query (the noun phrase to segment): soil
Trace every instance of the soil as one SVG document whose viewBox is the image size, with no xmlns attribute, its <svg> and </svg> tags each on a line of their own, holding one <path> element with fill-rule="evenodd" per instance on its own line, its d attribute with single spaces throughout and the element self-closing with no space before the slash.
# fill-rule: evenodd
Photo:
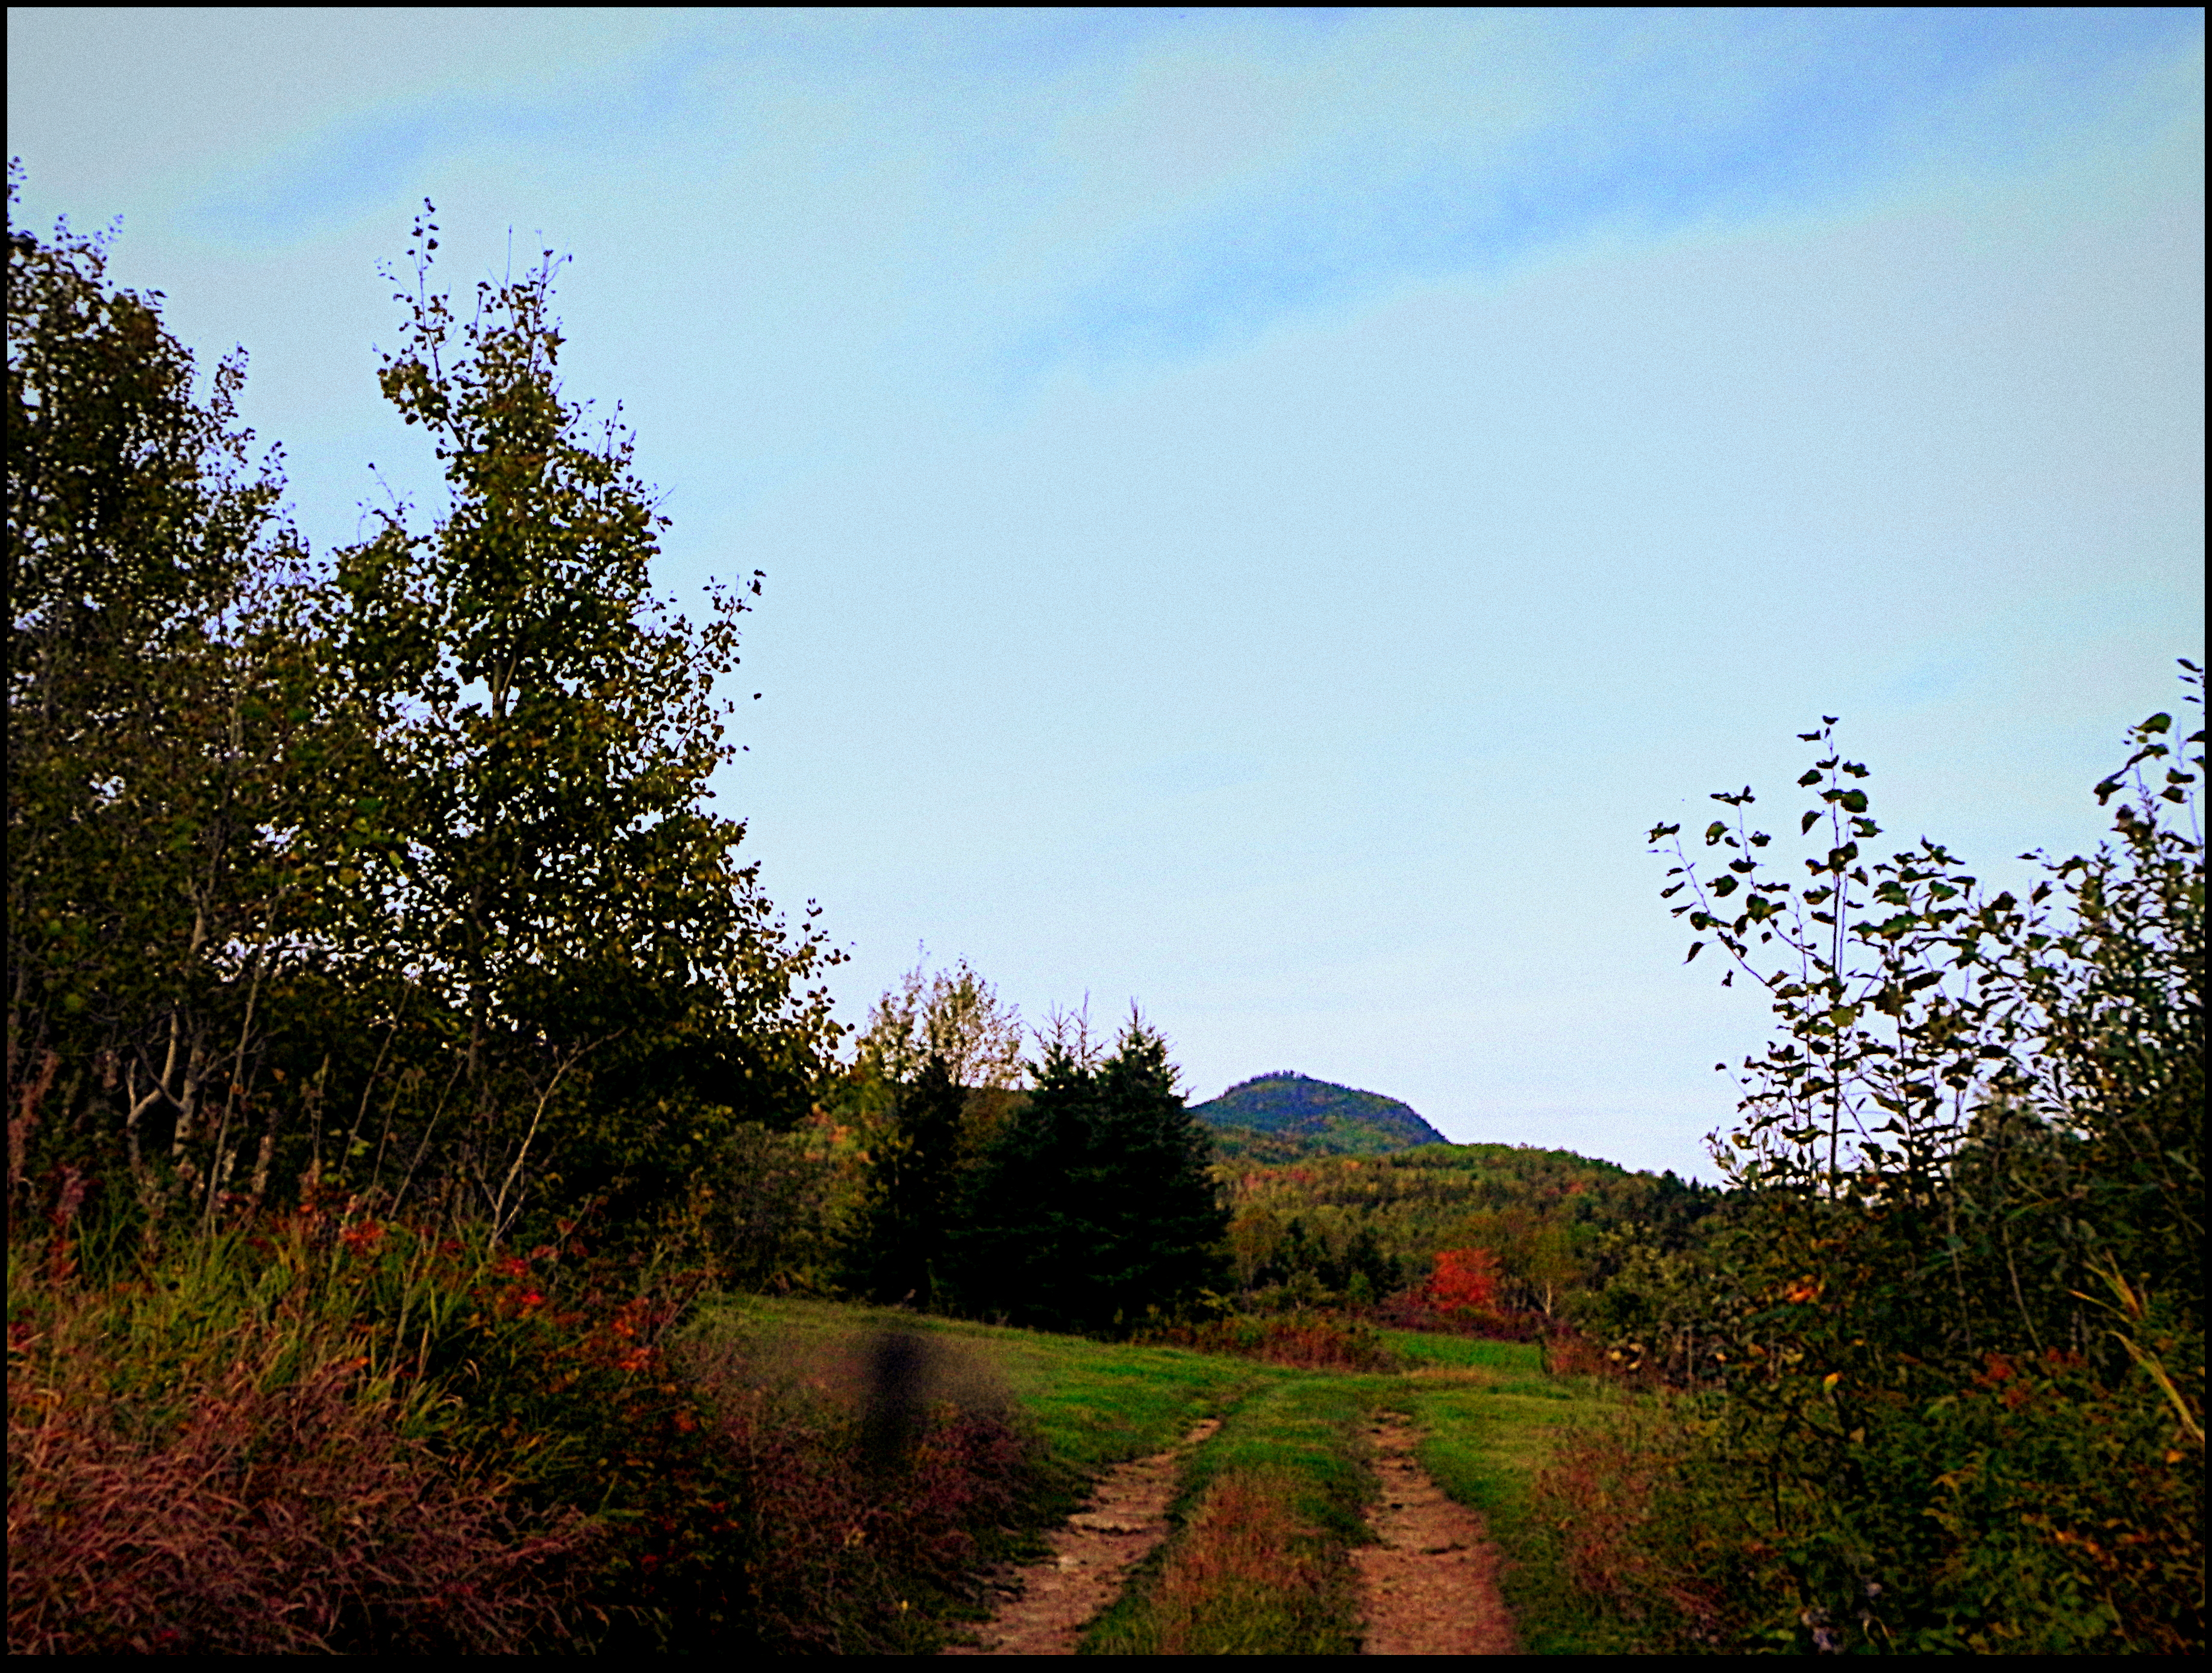
<svg viewBox="0 0 2212 1673">
<path fill-rule="evenodd" d="M 1379 1544 L 1352 1552 L 1361 1581 L 1364 1654 L 1380 1655 L 1517 1654 L 1512 1626 L 1498 1587 L 1499 1557 L 1478 1514 L 1446 1497 L 1413 1455 L 1419 1433 L 1401 1418 L 1385 1416 L 1371 1431 L 1382 1494 L 1369 1519 Z"/>
<path fill-rule="evenodd" d="M 1171 1451 L 1120 1465 L 1108 1474 L 1085 1506 L 1048 1538 L 1052 1556 L 1005 1574 L 992 1583 L 1003 1597 L 991 1621 L 976 1629 L 977 1644 L 951 1646 L 945 1654 L 1073 1655 L 1084 1628 L 1119 1595 L 1130 1569 L 1156 1547 L 1169 1531 L 1166 1510 L 1175 1494 L 1183 1456 L 1219 1428 L 1219 1419 L 1206 1419 Z"/>
</svg>

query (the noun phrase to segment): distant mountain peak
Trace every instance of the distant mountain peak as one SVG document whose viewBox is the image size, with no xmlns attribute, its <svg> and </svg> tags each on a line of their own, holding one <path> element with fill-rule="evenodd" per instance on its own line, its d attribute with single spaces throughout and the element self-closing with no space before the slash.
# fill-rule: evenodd
<svg viewBox="0 0 2212 1673">
<path fill-rule="evenodd" d="M 1373 1155 L 1419 1145 L 1449 1143 L 1433 1126 L 1402 1101 L 1286 1070 L 1258 1076 L 1231 1087 L 1218 1098 L 1193 1107 L 1192 1113 L 1212 1127 L 1241 1129 L 1304 1141 L 1316 1149 Z"/>
</svg>

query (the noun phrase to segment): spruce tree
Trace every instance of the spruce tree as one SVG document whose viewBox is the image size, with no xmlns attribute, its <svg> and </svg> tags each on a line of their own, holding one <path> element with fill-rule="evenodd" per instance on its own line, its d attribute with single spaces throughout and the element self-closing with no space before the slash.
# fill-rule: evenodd
<svg viewBox="0 0 2212 1673">
<path fill-rule="evenodd" d="M 975 1179 L 969 1214 L 954 1250 L 966 1307 L 1035 1327 L 1076 1331 L 1126 1331 L 1156 1308 L 1170 1309 L 1218 1279 L 1219 1246 L 1228 1223 L 1208 1173 L 1212 1139 L 1184 1107 L 1163 1039 L 1134 1016 L 1109 1058 L 1099 1063 L 1060 1040 L 1049 1041 L 1034 1072 L 1036 1088 L 1006 1126 Z"/>
<path fill-rule="evenodd" d="M 901 1089 L 896 1108 L 874 1148 L 870 1173 L 871 1199 L 851 1258 L 850 1277 L 854 1287 L 877 1302 L 910 1302 L 926 1312 L 933 1306 L 946 1249 L 960 1159 L 966 1091 L 956 1081 L 944 1056 L 933 1053 L 912 1082 Z"/>
</svg>

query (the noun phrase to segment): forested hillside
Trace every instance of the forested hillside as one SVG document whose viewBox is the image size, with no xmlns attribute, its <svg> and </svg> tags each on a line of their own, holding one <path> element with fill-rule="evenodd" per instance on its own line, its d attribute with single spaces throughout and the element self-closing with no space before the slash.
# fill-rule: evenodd
<svg viewBox="0 0 2212 1673">
<path fill-rule="evenodd" d="M 1502 1282 L 1498 1300 L 1506 1306 L 1563 1318 L 1572 1299 L 1607 1276 L 1622 1240 L 1632 1234 L 1671 1249 L 1680 1247 L 1691 1227 L 1718 1204 L 1720 1192 L 1667 1175 L 1642 1173 L 1565 1151 L 1486 1144 L 1426 1146 L 1379 1157 L 1318 1156 L 1275 1167 L 1230 1159 L 1215 1167 L 1233 1213 L 1230 1233 L 1235 1280 L 1248 1305 L 1363 1305 L 1427 1282 L 1438 1253 L 1480 1249 L 1493 1256 Z"/>
<path fill-rule="evenodd" d="M 1216 1130 L 1223 1153 L 1274 1160 L 1310 1154 L 1380 1155 L 1415 1145 L 1446 1143 L 1443 1136 L 1401 1101 L 1291 1073 L 1261 1076 L 1232 1087 L 1217 1099 L 1193 1107 L 1193 1116 Z"/>
</svg>

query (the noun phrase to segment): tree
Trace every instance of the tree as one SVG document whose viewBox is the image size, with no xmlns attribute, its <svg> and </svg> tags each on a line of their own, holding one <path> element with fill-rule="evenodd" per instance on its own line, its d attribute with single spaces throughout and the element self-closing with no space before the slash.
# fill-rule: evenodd
<svg viewBox="0 0 2212 1673">
<path fill-rule="evenodd" d="M 920 962 L 873 1006 L 836 1102 L 839 1115 L 860 1131 L 866 1162 L 846 1241 L 845 1278 L 861 1293 L 884 1302 L 911 1300 L 927 1309 L 941 1294 L 959 1183 L 986 1150 L 1017 1098 L 1024 1034 L 1018 1012 L 963 959 L 955 969 L 928 976 Z"/>
<path fill-rule="evenodd" d="M 954 969 L 925 978 L 926 963 L 919 963 L 875 1004 L 856 1044 L 856 1059 L 863 1072 L 894 1087 L 912 1082 L 932 1057 L 942 1058 L 955 1085 L 975 1089 L 1006 1089 L 1017 1085 L 1022 1072 L 1024 1031 L 1017 1006 L 1000 1001 L 996 991 L 963 958 Z"/>
<path fill-rule="evenodd" d="M 1832 717 L 1800 737 L 1820 753 L 1802 779 L 1801 838 L 1826 827 L 1798 877 L 1771 866 L 1772 835 L 1750 827 L 1751 790 L 1715 795 L 1730 812 L 1703 833 L 1722 870 L 1695 862 L 1671 824 L 1652 829 L 1677 862 L 1664 892 L 1697 934 L 1764 987 L 1780 1029 L 1747 1060 L 1741 1120 L 1723 1154 L 1736 1190 L 1689 1252 L 1698 1304 L 1686 1308 L 1679 1264 L 1647 1274 L 1671 1330 L 1699 1341 L 1661 1356 L 1711 1367 L 1699 1426 L 1682 1443 L 1674 1504 L 1653 1523 L 1723 1530 L 1698 1546 L 1702 1572 L 1671 1583 L 1674 1596 L 1729 1600 L 1724 1634 L 1711 1604 L 1698 1634 L 1723 1647 L 2201 1651 L 2203 1640 L 2203 851 L 2195 813 L 2204 757 L 2173 749 L 2173 717 L 2161 712 L 2130 730 L 2127 762 L 2094 788 L 2100 806 L 2121 797 L 2109 843 L 2056 863 L 2026 898 L 1986 892 L 1942 845 L 1927 840 L 1880 861 L 1861 849 L 1881 835 L 1860 765 L 1835 749 Z M 2184 662 L 2185 698 L 2201 705 L 2202 671 Z"/>
<path fill-rule="evenodd" d="M 714 683 L 735 664 L 739 595 L 713 588 L 714 615 L 698 630 L 650 590 L 662 518 L 631 467 L 635 439 L 611 418 L 593 433 L 556 379 L 562 335 L 551 312 L 553 252 L 527 277 L 496 288 L 483 282 L 465 323 L 428 282 L 438 232 L 428 203 L 416 223 L 402 344 L 379 373 L 386 397 L 431 437 L 451 490 L 451 506 L 425 536 L 390 514 L 380 536 L 340 555 L 337 579 L 350 604 L 351 649 L 364 684 L 398 717 L 391 741 L 408 802 L 409 845 L 388 895 L 416 983 L 462 1027 L 459 1066 L 470 1106 L 454 1161 L 478 1208 L 506 1215 L 516 1185 L 534 1173 L 573 1198 L 606 1197 L 631 1215 L 680 1194 L 732 1120 L 787 1128 L 809 1109 L 836 1034 L 824 988 L 806 985 L 838 958 L 811 929 L 793 939 L 758 887 L 757 867 L 736 861 L 744 827 L 708 810 L 708 776 L 730 756 Z"/>
<path fill-rule="evenodd" d="M 303 1088 L 275 1088 L 262 1071 L 273 1040 L 301 1021 L 298 989 L 313 989 L 356 911 L 351 865 L 381 840 L 354 796 L 369 753 L 361 713 L 333 667 L 329 633 L 295 536 L 278 515 L 282 459 L 272 449 L 256 469 L 234 407 L 246 366 L 242 349 L 222 362 L 204 399 L 196 398 L 194 357 L 161 326 L 159 296 L 108 289 L 105 239 L 74 237 L 64 222 L 49 245 L 13 224 L 22 171 L 10 166 L 8 326 L 9 1080 L 44 1075 L 43 1107 L 12 1155 L 11 1190 L 38 1161 L 130 1179 L 149 1209 L 183 1192 L 210 1211 L 233 1179 L 257 1199 L 267 1187 L 281 1114 Z"/>
<path fill-rule="evenodd" d="M 648 1232 L 662 1220 L 711 1221 L 686 1199 L 759 1151 L 740 1129 L 789 1129 L 823 1091 L 838 1034 L 819 976 L 839 958 L 811 927 L 792 933 L 736 853 L 744 827 L 712 811 L 708 778 L 727 756 L 714 682 L 734 665 L 738 598 L 725 591 L 697 630 L 649 587 L 661 520 L 630 468 L 633 441 L 611 421 L 594 434 L 559 388 L 551 259 L 519 283 L 483 287 L 465 323 L 428 283 L 436 227 L 418 221 L 410 315 L 381 385 L 444 460 L 452 504 L 426 535 L 395 508 L 379 533 L 318 569 L 280 516 L 276 455 L 253 470 L 234 406 L 245 361 L 234 355 L 196 401 L 192 357 L 161 327 L 158 299 L 107 289 L 102 244 L 59 233 L 51 246 L 13 226 L 21 169 L 11 167 L 9 307 L 9 943 L 11 1196 L 42 1167 L 131 1178 L 151 1211 L 185 1196 L 204 1211 L 301 1179 L 396 1203 L 430 1197 L 504 1227 L 550 1191 Z"/>
<path fill-rule="evenodd" d="M 944 1056 L 933 1053 L 912 1082 L 899 1088 L 894 1108 L 872 1135 L 866 1191 L 849 1265 L 851 1280 L 861 1293 L 879 1302 L 909 1302 L 927 1312 L 938 1298 L 957 1212 L 968 1094 L 956 1081 Z"/>
<path fill-rule="evenodd" d="M 1164 1040 L 1133 1013 L 1110 1055 L 1094 1060 L 1079 1034 L 1048 1037 L 1027 1102 L 1012 1115 L 975 1179 L 967 1220 L 955 1249 L 964 1306 L 1042 1328 L 1097 1331 L 1133 1326 L 1153 1310 L 1170 1310 L 1218 1282 L 1228 1218 L 1210 1178 L 1211 1137 L 1184 1106 Z"/>
</svg>

